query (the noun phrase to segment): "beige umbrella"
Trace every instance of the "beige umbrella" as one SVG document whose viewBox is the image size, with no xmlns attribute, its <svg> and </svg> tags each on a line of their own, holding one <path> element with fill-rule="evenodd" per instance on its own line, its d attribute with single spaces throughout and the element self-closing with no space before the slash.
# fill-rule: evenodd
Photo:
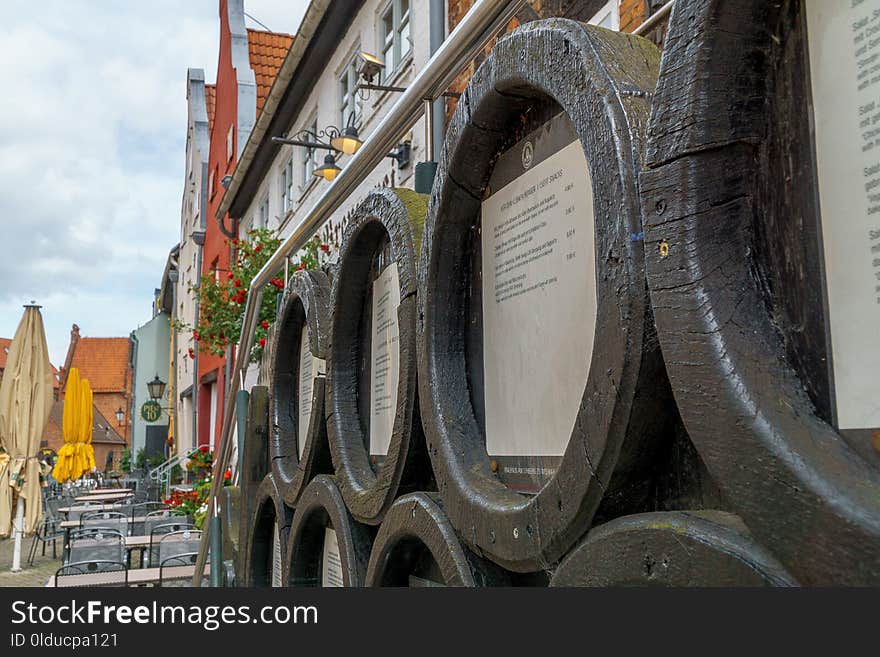
<svg viewBox="0 0 880 657">
<path fill-rule="evenodd" d="M 0 458 L 0 537 L 9 535 L 13 528 L 12 517 L 13 503 L 17 501 L 16 520 L 16 555 L 20 556 L 20 541 L 22 532 L 29 534 L 34 532 L 42 518 L 41 489 L 41 465 L 38 459 L 40 442 L 53 401 L 53 376 L 50 364 L 42 317 L 38 305 L 25 306 L 25 312 L 9 348 L 6 367 L 0 386 Z M 14 557 L 13 570 L 19 566 Z"/>
</svg>

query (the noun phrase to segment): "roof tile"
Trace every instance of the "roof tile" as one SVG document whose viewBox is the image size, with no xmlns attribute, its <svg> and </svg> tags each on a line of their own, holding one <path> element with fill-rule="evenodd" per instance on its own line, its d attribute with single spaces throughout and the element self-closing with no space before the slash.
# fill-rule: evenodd
<svg viewBox="0 0 880 657">
<path fill-rule="evenodd" d="M 255 75 L 257 87 L 257 115 L 258 117 L 277 74 L 291 46 L 294 36 L 287 34 L 248 29 L 248 42 L 250 63 Z"/>
<path fill-rule="evenodd" d="M 95 392 L 119 392 L 127 389 L 127 381 L 130 343 L 129 338 L 98 338 L 82 337 L 76 344 L 71 367 L 78 367 L 81 377 L 89 380 L 91 389 Z"/>
</svg>

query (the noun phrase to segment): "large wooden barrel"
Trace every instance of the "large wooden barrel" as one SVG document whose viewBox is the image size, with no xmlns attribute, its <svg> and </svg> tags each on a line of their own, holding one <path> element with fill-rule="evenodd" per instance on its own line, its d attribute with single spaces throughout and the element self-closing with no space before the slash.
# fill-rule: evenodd
<svg viewBox="0 0 880 657">
<path fill-rule="evenodd" d="M 363 587 L 375 529 L 354 520 L 345 505 L 335 477 L 320 474 L 305 488 L 295 512 L 288 539 L 288 545 L 284 566 L 285 570 L 284 581 L 289 587 Z"/>
<path fill-rule="evenodd" d="M 650 95 L 655 83 L 660 52 L 646 40 L 563 19 L 551 19 L 522 26 L 499 42 L 468 84 L 449 127 L 429 207 L 420 266 L 419 382 L 423 421 L 439 489 L 453 525 L 466 541 L 505 567 L 520 572 L 548 569 L 585 533 L 602 499 L 637 508 L 648 491 L 642 467 L 669 436 L 673 404 L 652 327 L 645 283 L 640 206 L 636 182 L 642 164 Z"/>
<path fill-rule="evenodd" d="M 875 342 L 880 319 L 880 210 L 876 125 L 880 121 L 878 79 L 868 73 L 877 2 L 677 0 L 671 18 L 651 120 L 648 166 L 640 181 L 645 227 L 648 277 L 653 308 L 667 368 L 684 423 L 700 455 L 728 501 L 756 537 L 804 584 L 880 583 L 880 394 L 877 389 L 880 353 Z"/>
<path fill-rule="evenodd" d="M 591 529 L 586 538 L 562 561 L 551 579 L 551 586 L 588 586 L 593 587 L 624 586 L 717 587 L 750 586 L 797 586 L 796 582 L 767 550 L 755 543 L 740 519 L 731 514 L 718 511 L 660 512 L 625 516 Z"/>
<path fill-rule="evenodd" d="M 247 587 L 263 588 L 283 586 L 283 556 L 286 552 L 286 543 L 293 515 L 292 511 L 284 503 L 279 487 L 270 472 L 264 479 L 255 496 L 255 509 L 247 526 L 248 538 L 244 556 L 243 585 Z"/>
<path fill-rule="evenodd" d="M 405 189 L 378 188 L 370 192 L 351 217 L 344 232 L 332 293 L 332 322 L 328 364 L 327 423 L 333 462 L 343 496 L 350 511 L 359 522 L 377 525 L 399 493 L 431 486 L 432 471 L 425 450 L 418 406 L 415 325 L 416 301 L 416 264 L 428 197 Z"/>
<path fill-rule="evenodd" d="M 322 271 L 301 271 L 293 276 L 284 295 L 278 319 L 271 334 L 267 354 L 269 359 L 268 378 L 270 389 L 271 432 L 269 443 L 272 473 L 288 505 L 295 506 L 302 491 L 311 479 L 318 474 L 333 472 L 324 418 L 326 357 L 329 334 L 329 312 L 330 282 Z"/>
<path fill-rule="evenodd" d="M 377 534 L 370 557 L 366 579 L 367 586 L 418 587 L 449 586 L 464 587 L 509 585 L 509 577 L 503 570 L 491 562 L 476 555 L 461 542 L 447 518 L 442 501 L 436 494 L 419 492 L 400 497 L 390 509 Z"/>
<path fill-rule="evenodd" d="M 269 471 L 269 461 L 267 437 L 268 433 L 268 389 L 264 386 L 254 386 L 250 392 L 245 435 L 243 443 L 243 453 L 239 455 L 239 481 L 241 490 L 239 508 L 238 537 L 238 557 L 236 561 L 236 571 L 239 584 L 245 582 L 246 561 L 245 556 L 248 552 L 251 538 L 251 523 L 256 509 L 257 493 Z"/>
</svg>

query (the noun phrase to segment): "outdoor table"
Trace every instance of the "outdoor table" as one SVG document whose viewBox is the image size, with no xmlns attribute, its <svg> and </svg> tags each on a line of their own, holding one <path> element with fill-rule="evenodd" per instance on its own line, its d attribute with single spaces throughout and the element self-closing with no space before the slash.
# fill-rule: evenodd
<svg viewBox="0 0 880 657">
<path fill-rule="evenodd" d="M 112 487 L 106 488 L 97 488 L 90 491 L 86 494 L 92 495 L 93 494 L 103 494 L 126 493 L 131 493 L 135 492 L 130 488 Z"/>
<path fill-rule="evenodd" d="M 125 537 L 125 548 L 127 552 L 127 561 L 130 569 L 131 568 L 132 556 L 132 552 L 137 551 L 139 552 L 139 562 L 141 569 L 143 566 L 143 561 L 144 551 L 150 547 L 151 539 L 151 535 L 139 535 L 135 536 L 129 536 Z"/>
<path fill-rule="evenodd" d="M 62 576 L 59 587 L 90 587 L 111 586 L 119 583 L 120 571 Z M 133 569 L 128 572 L 128 585 L 133 586 L 159 583 L 160 567 Z M 163 580 L 187 580 L 192 578 L 195 572 L 195 564 L 164 568 Z M 56 587 L 56 578 L 53 574 L 46 583 L 46 587 Z M 210 567 L 206 564 L 204 575 L 210 575 Z"/>
<path fill-rule="evenodd" d="M 59 527 L 62 529 L 67 530 L 81 527 L 80 526 L 80 520 L 65 520 L 60 523 Z M 144 522 L 146 518 L 145 516 L 139 516 L 132 518 L 126 518 L 127 522 L 132 523 Z"/>
<path fill-rule="evenodd" d="M 76 502 L 88 502 L 92 501 L 97 502 L 110 502 L 125 499 L 132 497 L 133 493 L 105 493 L 101 494 L 91 494 L 79 496 L 74 498 Z"/>
<path fill-rule="evenodd" d="M 129 508 L 127 505 L 117 504 L 109 503 L 111 504 L 103 504 L 90 506 L 87 511 L 95 511 L 102 512 L 117 511 Z M 79 507 L 61 507 L 56 511 L 63 515 L 67 516 L 72 509 L 79 509 Z"/>
</svg>

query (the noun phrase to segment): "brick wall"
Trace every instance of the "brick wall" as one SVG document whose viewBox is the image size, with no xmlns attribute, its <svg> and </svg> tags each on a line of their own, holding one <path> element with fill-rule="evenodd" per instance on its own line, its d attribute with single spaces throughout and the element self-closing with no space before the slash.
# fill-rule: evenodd
<svg viewBox="0 0 880 657">
<path fill-rule="evenodd" d="M 505 34 L 523 23 L 548 17 L 563 17 L 587 22 L 606 4 L 607 0 L 530 0 L 506 27 Z M 620 31 L 631 32 L 647 19 L 647 6 L 655 8 L 663 2 L 659 0 L 620 0 Z M 450 32 L 458 24 L 474 3 L 474 0 L 448 0 L 448 23 Z M 458 75 L 450 87 L 451 91 L 460 93 L 465 87 L 476 69 L 491 49 L 492 42 L 486 50 Z M 451 117 L 458 102 L 452 99 L 447 101 L 447 123 Z"/>
</svg>

